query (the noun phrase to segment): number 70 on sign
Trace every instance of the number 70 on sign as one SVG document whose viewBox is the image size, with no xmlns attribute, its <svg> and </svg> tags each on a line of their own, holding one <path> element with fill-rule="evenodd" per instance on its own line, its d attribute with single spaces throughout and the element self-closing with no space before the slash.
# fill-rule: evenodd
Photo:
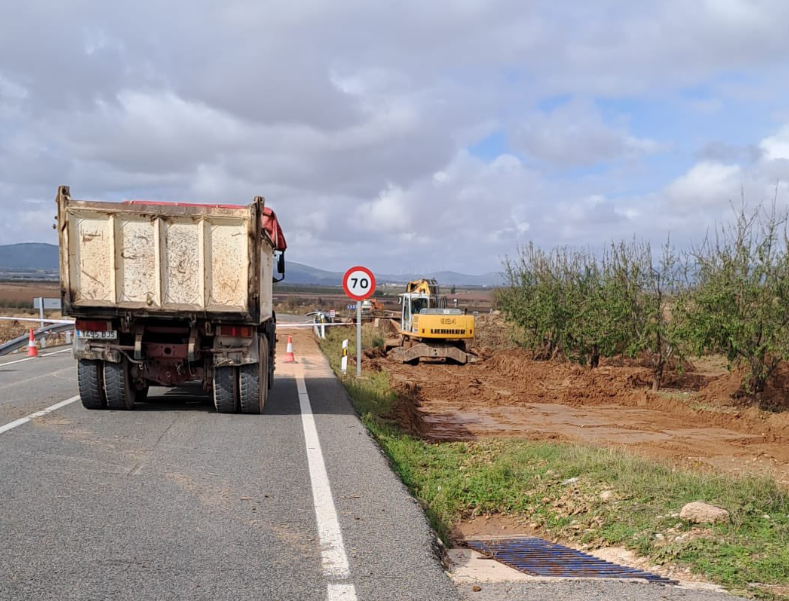
<svg viewBox="0 0 789 601">
<path fill-rule="evenodd" d="M 357 301 L 369 298 L 375 292 L 375 278 L 372 272 L 366 268 L 359 265 L 348 270 L 345 274 L 343 280 L 343 288 L 347 296 Z"/>
</svg>

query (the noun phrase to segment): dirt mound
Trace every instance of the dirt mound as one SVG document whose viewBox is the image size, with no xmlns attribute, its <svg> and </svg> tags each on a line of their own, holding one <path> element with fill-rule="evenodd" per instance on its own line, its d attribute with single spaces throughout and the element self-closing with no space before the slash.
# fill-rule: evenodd
<svg viewBox="0 0 789 601">
<path fill-rule="evenodd" d="M 789 363 L 783 363 L 775 372 L 767 383 L 765 391 L 762 395 L 760 400 L 763 408 L 778 411 L 785 411 L 789 410 Z"/>
<path fill-rule="evenodd" d="M 518 328 L 513 326 L 507 326 L 504 317 L 498 312 L 486 314 L 480 314 L 475 319 L 476 332 L 473 346 L 476 353 L 480 356 L 487 357 L 491 356 L 498 351 L 517 348 L 517 340 L 519 336 Z"/>
<path fill-rule="evenodd" d="M 365 364 L 364 359 L 374 359 L 381 358 L 386 356 L 386 352 L 384 351 L 383 347 L 375 346 L 376 347 L 362 349 L 363 359 L 363 365 Z"/>
<path fill-rule="evenodd" d="M 517 380 L 521 390 L 530 394 L 531 398 L 557 401 L 572 405 L 582 405 L 607 403 L 614 399 L 628 398 L 631 391 L 652 388 L 652 370 L 645 367 L 603 365 L 593 370 L 565 361 L 539 361 L 532 359 L 528 351 L 517 349 L 497 353 L 479 366 L 495 377 L 509 377 Z M 673 371 L 669 368 L 664 377 L 664 388 L 698 391 L 710 381 L 710 376 L 684 371 Z"/>
<path fill-rule="evenodd" d="M 757 406 L 765 410 L 780 412 L 789 410 L 789 364 L 783 362 L 767 381 L 764 392 L 757 394 L 755 398 L 750 397 L 743 392 L 743 383 L 745 376 L 745 369 L 740 367 L 727 374 L 711 380 L 700 392 L 698 396 L 699 402 L 715 406 L 747 408 Z"/>
<path fill-rule="evenodd" d="M 370 360 L 390 373 L 395 389 L 400 392 L 400 402 L 393 417 L 412 433 L 434 440 L 470 440 L 483 437 L 521 437 L 537 440 L 566 440 L 603 445 L 624 446 L 643 454 L 743 473 L 768 473 L 789 485 L 789 413 L 767 413 L 755 407 L 739 408 L 725 394 L 736 389 L 736 376 L 703 363 L 698 371 L 669 372 L 666 377 L 668 391 L 651 393 L 652 371 L 646 367 L 605 365 L 593 370 L 562 361 L 536 361 L 523 349 L 509 349 L 494 353 L 488 360 L 464 366 L 437 364 L 403 365 L 384 358 Z M 778 391 L 789 378 L 789 369 L 781 371 L 771 385 Z"/>
<path fill-rule="evenodd" d="M 404 429 L 410 433 L 420 437 L 428 434 L 423 412 L 420 409 L 422 398 L 420 389 L 418 384 L 401 383 L 396 389 L 398 400 L 392 412 L 388 417 L 394 420 Z"/>
</svg>

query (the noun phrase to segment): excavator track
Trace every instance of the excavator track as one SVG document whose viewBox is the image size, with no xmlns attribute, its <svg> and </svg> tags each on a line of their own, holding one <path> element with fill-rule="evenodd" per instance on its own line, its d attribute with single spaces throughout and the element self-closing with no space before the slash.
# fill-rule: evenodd
<svg viewBox="0 0 789 601">
<path fill-rule="evenodd" d="M 392 358 L 403 363 L 417 363 L 422 359 L 440 359 L 449 360 L 459 364 L 463 364 L 472 363 L 478 360 L 477 356 L 467 352 L 457 345 L 450 342 L 431 342 L 430 343 L 424 342 L 420 342 L 407 347 L 403 347 L 395 348 L 391 354 Z"/>
</svg>

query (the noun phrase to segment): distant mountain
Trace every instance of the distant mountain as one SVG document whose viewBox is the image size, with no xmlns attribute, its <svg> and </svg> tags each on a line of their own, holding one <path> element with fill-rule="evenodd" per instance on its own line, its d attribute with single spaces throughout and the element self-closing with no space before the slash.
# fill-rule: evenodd
<svg viewBox="0 0 789 601">
<path fill-rule="evenodd" d="M 0 245 L 0 270 L 19 271 L 47 271 L 56 272 L 59 268 L 58 246 L 44 243 L 21 243 L 9 245 Z"/>
<path fill-rule="evenodd" d="M 285 279 L 283 283 L 292 284 L 339 286 L 342 284 L 342 279 L 343 273 L 323 270 L 299 263 L 286 260 Z"/>
<path fill-rule="evenodd" d="M 402 283 L 421 278 L 435 279 L 444 287 L 453 285 L 460 286 L 469 286 L 492 287 L 503 285 L 501 274 L 495 272 L 491 272 L 479 275 L 471 275 L 450 271 L 441 271 L 421 274 L 414 273 L 402 274 L 395 274 L 375 273 L 376 279 L 379 283 Z M 287 262 L 285 282 L 289 284 L 320 285 L 341 285 L 343 272 L 333 272 L 319 269 L 295 262 Z"/>
<path fill-rule="evenodd" d="M 59 268 L 58 246 L 41 243 L 23 243 L 10 245 L 0 245 L 0 271 L 15 271 L 36 272 L 40 271 L 57 272 Z M 477 275 L 471 275 L 450 271 L 442 271 L 425 274 L 375 274 L 379 283 L 401 283 L 420 278 L 434 278 L 443 286 L 497 286 L 502 284 L 501 274 L 493 272 Z M 286 284 L 340 286 L 343 273 L 324 270 L 288 260 L 286 264 Z"/>
<path fill-rule="evenodd" d="M 460 286 L 470 286 L 493 287 L 503 285 L 503 280 L 500 273 L 490 272 L 478 275 L 472 275 L 460 273 L 452 271 L 442 271 L 423 274 L 412 274 L 390 275 L 384 274 L 376 275 L 377 279 L 383 282 L 401 283 L 421 278 L 436 279 L 441 286 L 445 287 L 453 285 Z"/>
</svg>

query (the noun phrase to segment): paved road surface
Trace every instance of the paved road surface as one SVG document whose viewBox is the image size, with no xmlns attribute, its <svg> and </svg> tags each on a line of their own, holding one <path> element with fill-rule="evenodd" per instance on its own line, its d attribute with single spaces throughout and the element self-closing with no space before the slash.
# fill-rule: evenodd
<svg viewBox="0 0 789 601">
<path fill-rule="evenodd" d="M 133 411 L 87 411 L 76 401 L 20 424 L 17 420 L 76 396 L 76 366 L 69 352 L 51 351 L 31 361 L 10 357 L 0 358 L 0 600 L 189 600 L 302 599 L 417 600 L 546 598 L 591 599 L 589 592 L 568 587 L 560 597 L 533 584 L 517 597 L 507 585 L 487 586 L 480 594 L 452 584 L 433 553 L 433 538 L 420 509 L 395 476 L 353 412 L 344 391 L 305 332 L 296 336 L 297 365 L 280 365 L 264 416 L 216 415 L 199 386 L 151 390 L 150 401 Z M 666 599 L 666 588 L 641 586 L 636 594 L 639 599 Z"/>
<path fill-rule="evenodd" d="M 688 590 L 677 587 L 631 582 L 580 580 L 567 580 L 554 582 L 478 584 L 479 591 L 472 590 L 472 585 L 462 585 L 460 589 L 462 601 L 736 601 L 741 598 L 722 593 L 699 590 Z"/>
<path fill-rule="evenodd" d="M 200 388 L 151 389 L 151 402 L 131 412 L 87 411 L 77 402 L 0 434 L 0 599 L 207 599 L 326 599 L 330 592 L 336 599 L 349 599 L 353 589 L 358 599 L 456 599 L 458 593 L 433 556 L 431 535 L 420 510 L 400 484 L 352 411 L 342 388 L 319 356 L 301 354 L 296 366 L 280 365 L 265 416 L 220 415 L 213 412 Z M 5 358 L 0 363 L 0 426 L 76 395 L 75 366 L 69 352 L 28 361 Z M 345 574 L 324 562 L 297 384 L 300 372 L 304 377 L 327 475 L 348 570 Z M 330 560 L 337 547 L 329 523 L 327 548 Z M 322 526 L 332 521 L 323 498 Z"/>
</svg>

